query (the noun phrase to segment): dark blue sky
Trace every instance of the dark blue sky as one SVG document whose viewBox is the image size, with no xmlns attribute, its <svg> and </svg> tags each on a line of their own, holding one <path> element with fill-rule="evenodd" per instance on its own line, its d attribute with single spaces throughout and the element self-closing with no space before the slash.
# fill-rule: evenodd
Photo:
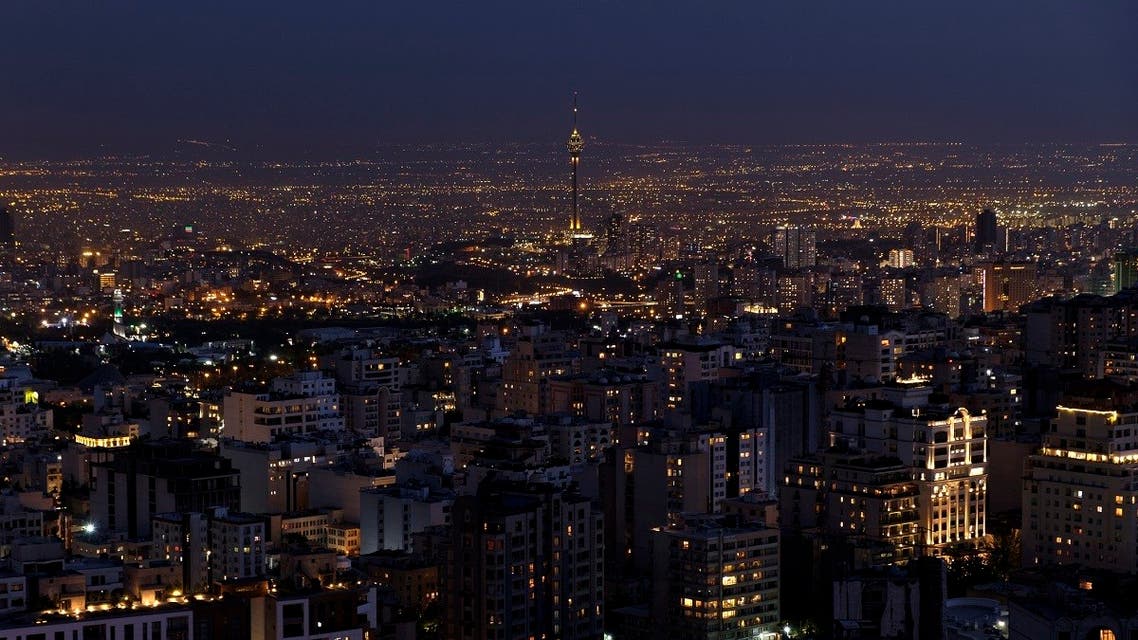
<svg viewBox="0 0 1138 640">
<path fill-rule="evenodd" d="M 427 0 L 165 2 L 5 0 L 0 5 L 0 155 L 73 155 L 99 148 L 146 151 L 172 148 L 177 139 L 230 140 L 244 149 L 366 149 L 385 142 L 561 140 L 568 125 L 567 103 L 574 87 L 580 92 L 585 134 L 612 141 L 777 142 L 934 140 L 995 141 L 1138 141 L 1138 3 L 1132 0 L 886 1 L 725 0 L 632 2 L 569 0 L 431 2 Z"/>
</svg>

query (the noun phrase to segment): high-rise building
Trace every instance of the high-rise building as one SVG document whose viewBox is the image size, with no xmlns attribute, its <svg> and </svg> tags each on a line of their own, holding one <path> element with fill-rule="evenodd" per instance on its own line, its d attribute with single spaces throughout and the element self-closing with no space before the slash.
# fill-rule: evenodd
<svg viewBox="0 0 1138 640">
<path fill-rule="evenodd" d="M 362 553 L 372 553 L 382 550 L 411 551 L 412 535 L 432 526 L 451 525 L 451 510 L 454 499 L 453 491 L 434 490 L 426 486 L 394 486 L 370 489 L 359 492 L 360 510 L 360 544 Z"/>
<path fill-rule="evenodd" d="M 11 211 L 6 207 L 0 205 L 0 252 L 11 256 L 15 249 L 16 240 L 15 235 L 15 226 L 14 217 Z"/>
<path fill-rule="evenodd" d="M 660 345 L 660 360 L 665 370 L 667 395 L 665 399 L 667 409 L 675 409 L 683 406 L 688 395 L 690 385 L 696 382 L 718 380 L 721 376 L 721 369 L 732 365 L 737 352 L 733 346 L 710 340 L 669 342 Z"/>
<path fill-rule="evenodd" d="M 779 637 L 779 530 L 743 521 L 733 516 L 685 515 L 679 522 L 652 531 L 653 559 L 651 617 L 658 636 L 686 640 L 722 640 L 742 638 L 772 639 Z"/>
<path fill-rule="evenodd" d="M 1051 298 L 1038 301 L 1026 306 L 1026 325 L 1024 331 L 1025 357 L 1027 364 L 1036 366 L 1040 365 L 1079 372 L 1090 378 L 1104 376 L 1105 352 L 1111 343 L 1138 338 L 1138 298 L 1133 291 L 1125 291 L 1113 296 L 1082 294 L 1067 300 Z"/>
<path fill-rule="evenodd" d="M 892 311 L 898 311 L 903 309 L 906 305 L 907 291 L 905 278 L 901 277 L 882 277 L 879 281 L 877 293 L 878 293 L 878 302 Z"/>
<path fill-rule="evenodd" d="M 886 262 L 887 266 L 898 269 L 904 269 L 915 265 L 914 257 L 914 253 L 912 249 L 889 249 L 888 256 Z"/>
<path fill-rule="evenodd" d="M 1044 434 L 1042 448 L 1027 459 L 1023 492 L 1022 550 L 1025 565 L 1076 564 L 1091 569 L 1138 573 L 1138 487 L 1138 413 L 1131 409 L 1120 411 L 1109 407 L 1083 408 L 1059 406 L 1049 432 Z"/>
<path fill-rule="evenodd" d="M 996 311 L 1018 311 L 1021 306 L 1033 301 L 1039 296 L 1039 284 L 1036 279 L 1036 264 L 1031 262 L 996 262 L 982 265 L 977 268 L 983 291 L 983 309 L 985 313 Z"/>
<path fill-rule="evenodd" d="M 534 415 L 541 415 L 548 412 L 549 401 L 548 386 L 550 377 L 572 373 L 577 369 L 579 361 L 577 354 L 568 349 L 566 335 L 559 333 L 549 333 L 520 338 L 513 352 L 506 358 L 502 368 L 502 383 L 498 397 L 498 408 L 507 415 L 519 411 Z"/>
<path fill-rule="evenodd" d="M 831 437 L 833 444 L 855 450 L 896 458 L 910 469 L 919 492 L 916 527 L 920 530 L 919 544 L 932 549 L 941 549 L 963 542 L 977 543 L 986 537 L 987 449 L 987 421 L 984 415 L 972 415 L 965 409 L 929 404 L 932 388 L 925 386 L 899 385 L 880 388 L 879 398 L 870 400 L 853 398 L 843 406 L 832 411 L 830 418 Z"/>
<path fill-rule="evenodd" d="M 919 541 L 919 488 L 910 468 L 895 457 L 836 450 L 793 459 L 784 468 L 780 506 L 782 527 L 798 531 L 816 529 L 835 535 L 863 536 L 893 545 L 897 557 L 912 557 L 916 552 Z"/>
<path fill-rule="evenodd" d="M 995 212 L 989 209 L 983 209 L 977 216 L 976 221 L 975 244 L 977 250 L 982 251 L 986 249 L 998 248 L 999 240 L 999 231 L 997 215 Z"/>
<path fill-rule="evenodd" d="M 92 464 L 91 518 L 98 530 L 122 532 L 133 538 L 150 536 L 152 517 L 160 513 L 181 512 L 205 512 L 215 507 L 238 511 L 240 496 L 240 475 L 226 458 L 193 449 L 191 441 L 158 440 L 133 444 L 128 450 L 116 452 L 113 459 Z"/>
<path fill-rule="evenodd" d="M 571 491 L 560 491 L 548 485 L 517 486 L 485 483 L 477 496 L 461 496 L 453 506 L 454 525 L 439 578 L 443 608 L 442 636 L 459 640 L 476 639 L 527 640 L 533 638 L 594 639 L 602 636 L 604 587 L 603 550 L 603 515 L 585 498 Z"/>
<path fill-rule="evenodd" d="M 320 363 L 335 369 L 336 383 L 341 392 L 341 410 L 344 416 L 345 428 L 366 436 L 382 436 L 389 442 L 396 442 L 400 437 L 402 389 L 408 377 L 408 368 L 396 357 L 384 354 L 377 349 L 353 348 L 345 350 L 334 356 L 334 361 Z"/>
<path fill-rule="evenodd" d="M 939 275 L 935 277 L 925 285 L 922 300 L 925 307 L 939 313 L 943 313 L 954 319 L 961 315 L 961 277 L 957 274 L 948 274 L 946 275 Z"/>
<path fill-rule="evenodd" d="M 1117 293 L 1124 289 L 1132 287 L 1138 286 L 1138 250 L 1130 250 L 1115 253 L 1112 262 L 1112 284 L 1113 292 Z"/>
<path fill-rule="evenodd" d="M 718 264 L 713 261 L 697 263 L 693 269 L 694 290 L 695 302 L 700 309 L 705 309 L 708 300 L 719 295 L 719 271 Z"/>
<path fill-rule="evenodd" d="M 554 377 L 549 381 L 550 410 L 555 413 L 566 413 L 593 421 L 602 421 L 614 425 L 636 424 L 658 419 L 662 413 L 660 381 L 643 374 L 625 373 L 614 369 L 602 368 L 590 372 Z"/>
<path fill-rule="evenodd" d="M 49 409 L 41 409 L 38 403 L 38 395 L 22 385 L 16 377 L 0 375 L 0 442 L 8 446 L 20 444 L 31 438 L 48 436 L 53 424 L 53 411 Z"/>
<path fill-rule="evenodd" d="M 777 308 L 780 313 L 789 315 L 802 308 L 810 308 L 813 304 L 813 274 L 809 272 L 801 272 L 799 273 L 780 273 L 777 277 Z"/>
<path fill-rule="evenodd" d="M 328 466 L 337 456 L 338 450 L 334 445 L 304 440 L 273 443 L 248 443 L 233 439 L 223 439 L 219 444 L 219 454 L 228 460 L 241 476 L 241 508 L 251 513 L 282 513 L 300 510 L 308 507 L 309 472 L 315 468 Z"/>
<path fill-rule="evenodd" d="M 787 224 L 776 227 L 774 238 L 774 252 L 782 259 L 783 267 L 789 269 L 801 269 L 815 266 L 816 262 L 815 239 L 815 229 L 806 226 L 794 224 Z"/>
<path fill-rule="evenodd" d="M 151 553 L 152 558 L 171 562 L 182 568 L 182 589 L 187 593 L 201 593 L 212 583 L 239 580 L 264 575 L 266 566 L 265 544 L 266 540 L 264 518 L 255 515 L 231 512 L 223 508 L 216 508 L 204 513 L 195 512 L 158 514 L 154 516 L 152 524 L 153 543 Z"/>
</svg>

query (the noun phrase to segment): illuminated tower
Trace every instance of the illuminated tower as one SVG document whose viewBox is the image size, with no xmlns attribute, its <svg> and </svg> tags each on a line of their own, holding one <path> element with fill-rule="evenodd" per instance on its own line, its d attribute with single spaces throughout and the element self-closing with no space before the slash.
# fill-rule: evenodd
<svg viewBox="0 0 1138 640">
<path fill-rule="evenodd" d="M 575 92 L 573 104 L 573 128 L 567 143 L 572 171 L 572 209 L 569 230 L 573 232 L 580 232 L 582 227 L 578 209 L 578 173 L 579 156 L 584 144 L 583 139 L 577 128 L 576 123 L 578 106 Z"/>
<path fill-rule="evenodd" d="M 124 298 L 122 290 L 116 288 L 113 293 L 113 321 L 115 325 L 121 325 L 123 320 L 123 306 Z"/>
</svg>

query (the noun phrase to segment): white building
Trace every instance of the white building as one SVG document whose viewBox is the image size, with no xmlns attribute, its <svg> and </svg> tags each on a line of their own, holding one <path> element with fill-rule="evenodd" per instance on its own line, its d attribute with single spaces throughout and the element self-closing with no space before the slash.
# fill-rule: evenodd
<svg viewBox="0 0 1138 640">
<path fill-rule="evenodd" d="M 434 491 L 427 487 L 391 487 L 361 491 L 360 496 L 361 513 L 360 520 L 360 552 L 366 554 L 381 550 L 411 550 L 411 535 L 432 526 L 450 524 L 451 512 L 454 496 L 450 492 Z"/>
<path fill-rule="evenodd" d="M 342 430 L 344 426 L 334 379 L 326 378 L 319 372 L 308 371 L 274 379 L 269 389 L 243 390 L 232 390 L 226 393 L 223 402 L 223 435 L 247 442 L 272 442 L 284 436 L 317 432 Z"/>
<path fill-rule="evenodd" d="M 922 386 L 897 386 L 879 388 L 880 399 L 857 399 L 830 413 L 831 444 L 845 444 L 854 449 L 896 458 L 911 469 L 919 490 L 918 507 L 920 528 L 926 546 L 940 548 L 962 542 L 978 542 L 986 537 L 987 470 L 987 418 L 983 415 L 971 415 L 964 407 L 955 410 L 929 405 L 930 388 Z"/>
</svg>

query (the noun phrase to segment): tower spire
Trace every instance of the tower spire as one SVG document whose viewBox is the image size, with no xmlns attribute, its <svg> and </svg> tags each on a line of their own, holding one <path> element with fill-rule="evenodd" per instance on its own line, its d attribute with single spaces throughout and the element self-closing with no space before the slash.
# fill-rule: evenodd
<svg viewBox="0 0 1138 640">
<path fill-rule="evenodd" d="M 569 230 L 573 232 L 579 232 L 582 228 L 578 207 L 578 182 L 577 171 L 580 153 L 583 147 L 583 139 L 577 128 L 577 116 L 578 112 L 577 93 L 574 91 L 573 98 L 572 113 L 573 125 L 571 134 L 567 143 L 567 148 L 570 158 L 572 177 L 572 206 Z"/>
</svg>

